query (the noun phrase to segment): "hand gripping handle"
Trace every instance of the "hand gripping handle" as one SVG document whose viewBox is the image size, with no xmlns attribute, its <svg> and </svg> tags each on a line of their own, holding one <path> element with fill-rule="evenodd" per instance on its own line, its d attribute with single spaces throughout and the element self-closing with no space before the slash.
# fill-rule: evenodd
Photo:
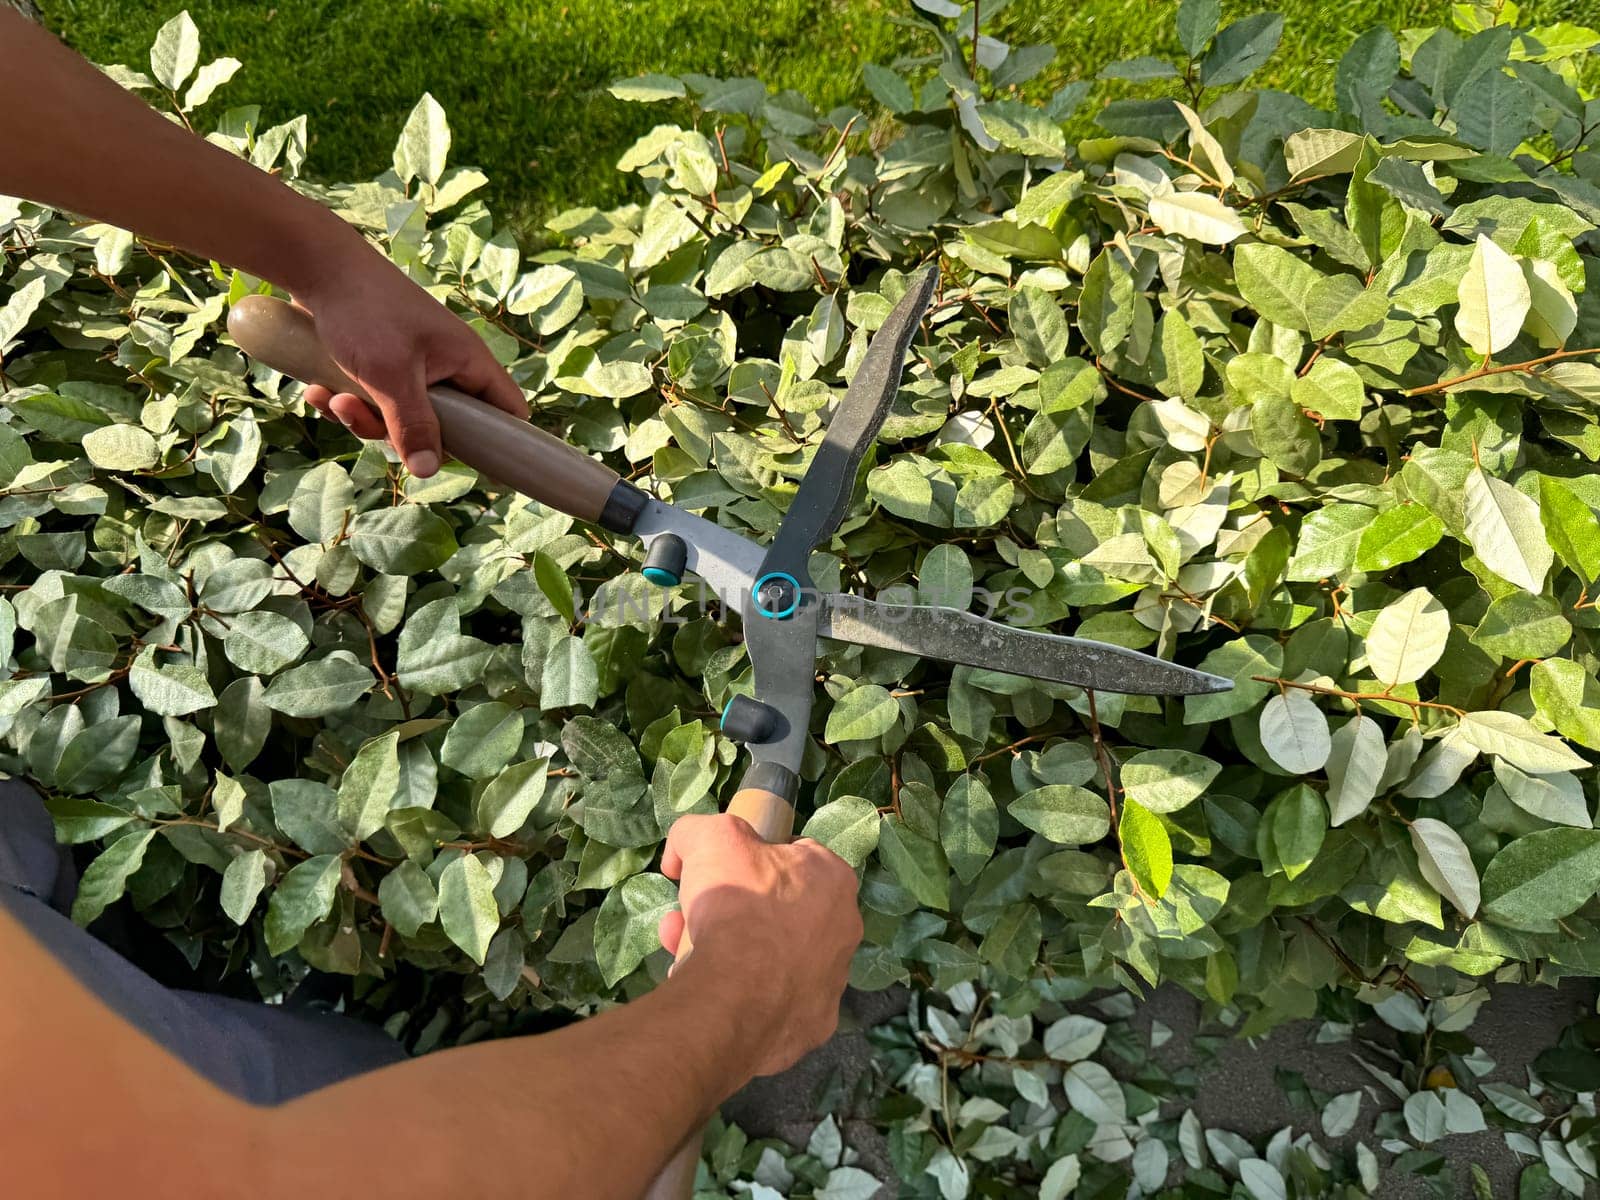
<svg viewBox="0 0 1600 1200">
<path fill-rule="evenodd" d="M 480 400 L 444 385 L 433 385 L 427 392 L 439 422 L 445 451 L 500 483 L 579 519 L 620 533 L 628 531 L 648 498 L 604 464 L 542 430 Z M 321 342 L 310 314 L 281 300 L 258 294 L 241 299 L 229 313 L 228 329 L 235 342 L 252 357 L 295 379 L 354 394 L 370 403 L 372 398 L 337 365 Z"/>
<path fill-rule="evenodd" d="M 793 806 L 798 780 L 784 768 L 771 764 L 756 763 L 748 771 L 726 811 L 747 822 L 766 843 L 785 843 L 792 837 L 795 812 Z M 646 1193 L 643 1200 L 688 1200 L 693 1194 L 703 1135 L 697 1131 L 674 1155 Z M 690 935 L 684 930 L 675 959 L 680 963 L 691 953 Z"/>
</svg>

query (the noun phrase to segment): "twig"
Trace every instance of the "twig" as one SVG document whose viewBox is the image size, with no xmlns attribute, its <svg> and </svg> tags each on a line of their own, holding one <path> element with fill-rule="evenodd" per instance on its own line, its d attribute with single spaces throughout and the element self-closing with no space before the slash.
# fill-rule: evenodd
<svg viewBox="0 0 1600 1200">
<path fill-rule="evenodd" d="M 1465 710 L 1440 702 L 1414 699 L 1387 693 L 1358 693 L 1311 683 L 1298 682 L 1276 677 L 1252 676 L 1253 681 L 1264 682 L 1283 688 L 1290 688 L 1357 701 L 1395 703 L 1410 707 L 1415 711 L 1425 709 L 1447 712 L 1460 718 L 1467 715 Z"/>
<path fill-rule="evenodd" d="M 1558 351 L 1542 357 L 1513 364 L 1488 365 L 1487 360 L 1484 366 L 1462 375 L 1433 384 L 1407 390 L 1401 394 L 1409 397 L 1437 393 L 1483 377 L 1505 373 L 1523 372 L 1542 365 L 1570 358 L 1600 354 L 1600 346 L 1582 349 Z"/>
</svg>

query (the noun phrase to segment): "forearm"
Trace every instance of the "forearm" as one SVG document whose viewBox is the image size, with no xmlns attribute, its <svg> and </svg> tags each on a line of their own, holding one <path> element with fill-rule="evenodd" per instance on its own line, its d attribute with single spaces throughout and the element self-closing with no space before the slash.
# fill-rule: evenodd
<svg viewBox="0 0 1600 1200">
<path fill-rule="evenodd" d="M 350 1185 L 371 1188 L 395 1200 L 453 1195 L 517 1195 L 531 1197 L 637 1200 L 669 1156 L 749 1075 L 762 1033 L 759 1019 L 726 993 L 712 970 L 686 967 L 670 981 L 641 1000 L 547 1035 L 488 1043 L 440 1052 L 325 1089 L 267 1115 L 258 1156 L 275 1177 L 273 1190 L 330 1187 L 329 1164 L 348 1160 L 349 1147 L 404 1147 L 403 1153 L 364 1155 L 351 1166 Z"/>
<path fill-rule="evenodd" d="M 45 31 L 0 6 L 0 111 L 11 115 L 0 123 L 0 191 L 96 218 L 270 280 L 296 293 L 313 291 L 320 280 L 336 276 L 351 259 L 373 253 L 354 230 L 323 207 L 242 160 L 184 130 L 109 79 Z"/>
</svg>

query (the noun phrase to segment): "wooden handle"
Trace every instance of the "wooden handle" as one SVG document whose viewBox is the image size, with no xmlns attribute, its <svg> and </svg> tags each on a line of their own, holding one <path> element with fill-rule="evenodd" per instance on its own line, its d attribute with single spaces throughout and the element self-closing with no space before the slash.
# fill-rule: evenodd
<svg viewBox="0 0 1600 1200">
<path fill-rule="evenodd" d="M 644 498 L 626 483 L 618 494 L 619 476 L 607 466 L 527 422 L 453 388 L 435 384 L 427 393 L 439 421 L 444 449 L 453 457 L 511 488 L 584 521 L 626 532 Z M 358 396 L 371 404 L 371 397 L 337 365 L 321 342 L 310 314 L 279 299 L 254 294 L 235 303 L 228 317 L 229 333 L 247 354 L 288 376 Z M 620 511 L 614 493 L 624 500 L 621 509 L 626 510 L 633 495 L 640 498 L 631 511 Z"/>
<path fill-rule="evenodd" d="M 726 811 L 748 822 L 765 843 L 782 843 L 792 839 L 795 811 L 790 799 L 759 786 L 746 786 L 737 791 Z M 676 1153 L 645 1194 L 644 1200 L 688 1200 L 693 1194 L 695 1178 L 700 1158 L 703 1133 L 697 1131 Z M 681 938 L 675 961 L 682 963 L 693 949 L 686 929 Z"/>
</svg>

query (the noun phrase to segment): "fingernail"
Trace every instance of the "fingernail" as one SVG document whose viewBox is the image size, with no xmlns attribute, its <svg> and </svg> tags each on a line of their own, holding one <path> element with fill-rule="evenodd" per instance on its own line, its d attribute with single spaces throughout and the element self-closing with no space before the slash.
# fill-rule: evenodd
<svg viewBox="0 0 1600 1200">
<path fill-rule="evenodd" d="M 425 450 L 413 454 L 409 457 L 408 466 L 411 474 L 420 478 L 432 477 L 438 470 L 440 465 L 438 455 L 431 451 Z"/>
</svg>

